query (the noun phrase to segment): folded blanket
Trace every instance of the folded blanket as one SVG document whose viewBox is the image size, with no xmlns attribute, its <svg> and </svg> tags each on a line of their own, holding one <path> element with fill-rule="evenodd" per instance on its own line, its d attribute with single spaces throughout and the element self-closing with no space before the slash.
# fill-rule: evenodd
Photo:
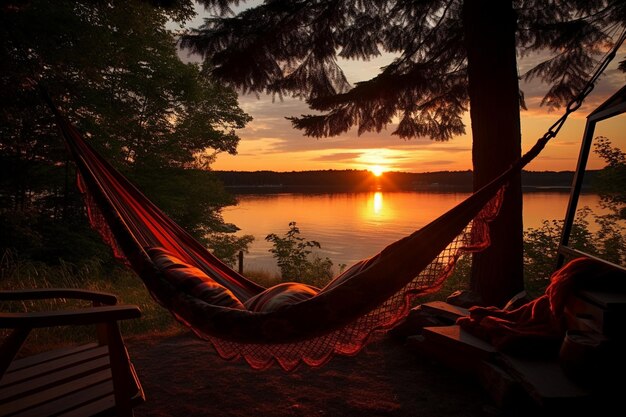
<svg viewBox="0 0 626 417">
<path fill-rule="evenodd" d="M 473 307 L 469 309 L 469 316 L 457 319 L 457 324 L 469 332 L 489 342 L 499 350 L 517 354 L 550 356 L 557 354 L 565 335 L 567 329 L 564 316 L 564 310 L 569 296 L 578 290 L 623 290 L 626 285 L 626 274 L 617 268 L 590 258 L 576 258 L 552 274 L 549 285 L 546 289 L 545 294 L 511 311 L 491 307 Z"/>
</svg>

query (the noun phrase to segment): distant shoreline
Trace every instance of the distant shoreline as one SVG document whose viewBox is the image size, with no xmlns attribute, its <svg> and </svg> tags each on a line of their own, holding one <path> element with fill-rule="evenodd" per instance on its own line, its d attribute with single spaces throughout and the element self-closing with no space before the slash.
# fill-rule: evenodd
<svg viewBox="0 0 626 417">
<path fill-rule="evenodd" d="M 264 171 L 213 171 L 229 191 L 239 194 L 262 193 L 300 193 L 386 191 L 472 192 L 472 171 L 446 171 L 423 173 L 387 172 L 380 177 L 374 177 L 368 170 L 326 170 L 324 171 L 298 171 L 286 172 Z M 575 172 L 571 171 L 522 171 L 522 186 L 524 192 L 570 192 Z M 593 192 L 592 184 L 597 171 L 586 171 L 583 187 L 584 192 Z"/>
</svg>

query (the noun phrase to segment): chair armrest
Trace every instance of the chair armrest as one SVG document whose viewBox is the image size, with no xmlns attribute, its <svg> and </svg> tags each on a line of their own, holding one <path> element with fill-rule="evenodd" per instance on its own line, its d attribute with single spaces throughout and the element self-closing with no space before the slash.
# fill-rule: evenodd
<svg viewBox="0 0 626 417">
<path fill-rule="evenodd" d="M 41 289 L 27 289 L 0 291 L 0 301 L 11 301 L 30 300 L 56 298 L 65 298 L 78 299 L 100 303 L 108 305 L 115 305 L 117 302 L 117 297 L 112 294 L 102 292 L 90 291 L 81 289 L 63 288 L 43 288 Z"/>
<path fill-rule="evenodd" d="M 35 328 L 70 325 L 86 325 L 137 318 L 141 317 L 141 311 L 137 306 L 131 305 L 117 305 L 115 306 L 104 306 L 90 307 L 78 310 L 65 310 L 34 312 L 12 313 L 0 313 L 0 328 Z"/>
</svg>

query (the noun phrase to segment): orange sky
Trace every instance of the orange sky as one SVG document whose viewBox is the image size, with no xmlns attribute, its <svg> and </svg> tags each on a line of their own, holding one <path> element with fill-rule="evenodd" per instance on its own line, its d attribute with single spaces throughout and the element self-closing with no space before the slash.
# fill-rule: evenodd
<svg viewBox="0 0 626 417">
<path fill-rule="evenodd" d="M 312 113 L 303 101 L 289 98 L 272 100 L 270 96 L 240 95 L 240 106 L 255 119 L 237 133 L 241 138 L 237 155 L 219 154 L 211 168 L 215 170 L 255 171 L 260 170 L 287 171 L 342 169 L 370 169 L 376 164 L 386 170 L 413 172 L 471 169 L 471 131 L 468 113 L 463 119 L 466 126 L 466 134 L 445 142 L 438 142 L 425 138 L 404 140 L 392 135 L 395 126 L 390 126 L 379 134 L 369 133 L 358 136 L 355 130 L 337 137 L 318 139 L 304 136 L 301 131 L 293 129 L 286 117 Z M 559 134 L 526 169 L 533 170 L 575 170 L 586 116 L 624 84 L 626 80 L 626 74 L 616 70 L 617 62 L 626 56 L 625 46 L 607 69 L 595 89 L 576 113 L 572 114 Z M 528 110 L 521 113 L 522 133 L 522 149 L 527 150 L 561 115 L 561 111 L 550 112 L 539 104 L 548 87 L 537 83 L 522 85 Z M 392 59 L 389 54 L 367 62 L 342 61 L 341 65 L 351 83 L 370 78 Z M 626 115 L 599 124 L 595 134 L 609 137 L 614 145 L 626 150 Z M 532 56 L 519 61 L 519 72 L 523 74 L 534 61 Z M 592 158 L 587 168 L 600 168 L 602 163 Z M 200 17 L 188 25 L 196 28 L 201 21 Z"/>
<path fill-rule="evenodd" d="M 358 136 L 355 131 L 336 137 L 318 139 L 304 136 L 301 132 L 292 128 L 290 122 L 284 118 L 311 112 L 305 103 L 296 99 L 272 100 L 271 97 L 240 96 L 240 106 L 255 119 L 246 127 L 238 132 L 241 138 L 237 155 L 220 154 L 211 167 L 216 170 L 230 170 L 249 171 L 262 170 L 285 171 L 340 169 L 369 169 L 374 165 L 379 165 L 388 170 L 418 172 L 471 169 L 471 132 L 468 113 L 464 118 L 466 133 L 447 142 L 438 142 L 425 138 L 404 140 L 390 134 L 394 126 L 389 126 L 379 134 L 369 133 Z M 615 70 L 616 65 L 612 65 L 585 103 L 576 113 L 572 114 L 559 134 L 546 148 L 539 157 L 528 166 L 529 170 L 575 170 L 587 115 L 625 83 L 626 75 Z M 561 115 L 560 111 L 550 112 L 538 105 L 541 99 L 542 86 L 521 86 L 526 93 L 527 111 L 522 111 L 522 149 L 527 150 Z M 622 116 L 598 124 L 596 134 L 609 137 L 614 144 L 626 150 L 626 116 Z M 600 163 L 591 161 L 589 168 L 601 167 Z"/>
</svg>

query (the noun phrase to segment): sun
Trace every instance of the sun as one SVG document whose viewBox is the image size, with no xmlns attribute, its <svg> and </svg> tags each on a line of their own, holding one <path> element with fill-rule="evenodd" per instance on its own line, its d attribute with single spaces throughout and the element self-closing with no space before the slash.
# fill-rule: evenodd
<svg viewBox="0 0 626 417">
<path fill-rule="evenodd" d="M 374 176 L 379 177 L 385 172 L 385 168 L 383 166 L 379 165 L 375 165 L 370 167 L 370 171 Z"/>
</svg>

